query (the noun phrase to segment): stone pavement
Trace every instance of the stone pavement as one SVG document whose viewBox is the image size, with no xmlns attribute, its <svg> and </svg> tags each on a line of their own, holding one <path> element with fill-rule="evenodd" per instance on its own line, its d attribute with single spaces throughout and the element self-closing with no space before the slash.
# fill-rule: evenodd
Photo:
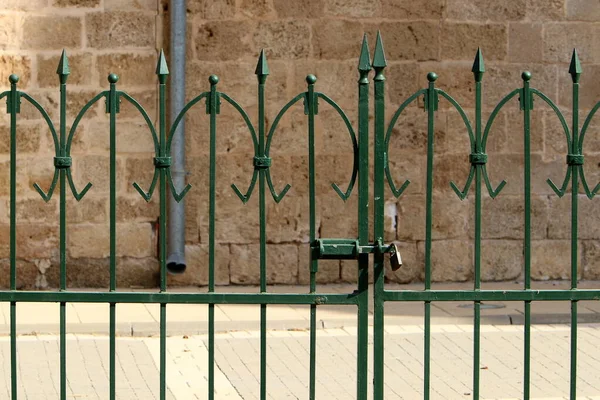
<svg viewBox="0 0 600 400">
<path fill-rule="evenodd" d="M 260 354 L 259 306 L 224 305 L 216 307 L 215 372 L 216 398 L 225 400 L 258 399 Z M 482 310 L 481 371 L 481 398 L 504 400 L 522 398 L 523 343 L 522 307 L 519 303 L 495 303 Z M 118 331 L 117 348 L 117 399 L 158 399 L 158 366 L 160 354 L 158 332 L 158 305 L 119 304 L 117 308 Z M 471 399 L 473 350 L 472 333 L 472 310 L 466 303 L 432 303 L 432 399 Z M 19 399 L 40 400 L 57 398 L 59 377 L 58 304 L 19 304 L 17 312 L 18 323 Z M 106 399 L 108 388 L 108 307 L 104 304 L 68 304 L 67 362 L 69 399 Z M 270 399 L 308 399 L 309 333 L 307 329 L 309 315 L 308 306 L 268 306 L 267 386 Z M 167 370 L 168 400 L 207 399 L 208 359 L 205 305 L 168 305 Z M 423 341 L 423 308 L 421 304 L 386 303 L 385 350 L 385 399 L 422 399 Z M 356 307 L 319 306 L 317 340 L 317 399 L 355 399 L 356 375 Z M 569 304 L 564 302 L 533 304 L 532 351 L 532 399 L 567 399 L 569 391 Z M 580 302 L 580 320 L 578 347 L 578 399 L 600 400 L 600 302 Z M 8 306 L 2 303 L 0 318 L 0 363 L 3 367 L 0 377 L 0 399 L 10 397 L 10 348 Z M 323 292 L 347 292 L 353 290 L 353 285 L 326 286 Z M 485 285 L 489 288 L 517 288 L 515 283 Z M 273 291 L 301 291 L 299 287 L 275 287 Z M 562 287 L 563 283 L 538 284 L 543 288 Z M 228 288 L 228 291 L 255 291 L 256 288 Z M 581 286 L 600 287 L 598 283 L 588 282 Z M 419 289 L 417 285 L 403 285 L 408 289 Z M 372 358 L 366 361 L 371 375 Z M 465 284 L 453 288 L 469 288 Z"/>
</svg>

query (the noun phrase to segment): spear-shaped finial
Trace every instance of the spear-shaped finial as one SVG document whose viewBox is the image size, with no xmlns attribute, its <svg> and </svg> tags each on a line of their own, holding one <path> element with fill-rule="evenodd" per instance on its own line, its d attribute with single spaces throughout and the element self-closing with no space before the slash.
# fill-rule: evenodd
<svg viewBox="0 0 600 400">
<path fill-rule="evenodd" d="M 476 55 L 474 61 L 472 69 L 474 76 L 476 82 L 481 82 L 485 69 L 484 60 L 482 54 L 481 49 L 478 47 Z"/>
<path fill-rule="evenodd" d="M 358 70 L 362 72 L 367 72 L 371 70 L 371 64 L 370 60 L 369 49 L 367 40 L 367 36 L 368 35 L 364 34 L 362 44 L 361 51 L 359 59 Z"/>
<path fill-rule="evenodd" d="M 168 75 L 169 75 L 169 71 L 168 67 L 164 53 L 165 52 L 161 49 L 159 56 L 155 73 L 158 75 L 160 84 L 164 84 L 165 83 Z"/>
<path fill-rule="evenodd" d="M 578 83 L 582 70 L 581 64 L 576 49 L 574 49 L 572 55 L 570 64 L 569 69 L 569 73 L 572 77 L 573 84 L 574 83 Z"/>
<path fill-rule="evenodd" d="M 269 74 L 270 73 L 265 52 L 263 48 L 260 53 L 255 71 L 256 76 L 257 75 L 258 79 L 261 84 L 265 82 L 266 78 Z"/>
<path fill-rule="evenodd" d="M 385 55 L 381 35 L 379 30 L 377 34 L 376 42 L 373 61 L 372 65 L 375 69 L 379 68 L 384 69 L 387 65 L 387 61 Z"/>
<path fill-rule="evenodd" d="M 58 66 L 57 70 L 57 74 L 59 75 L 60 82 L 61 84 L 65 84 L 70 73 L 70 70 L 68 60 L 66 53 L 67 52 L 63 49 Z"/>
</svg>

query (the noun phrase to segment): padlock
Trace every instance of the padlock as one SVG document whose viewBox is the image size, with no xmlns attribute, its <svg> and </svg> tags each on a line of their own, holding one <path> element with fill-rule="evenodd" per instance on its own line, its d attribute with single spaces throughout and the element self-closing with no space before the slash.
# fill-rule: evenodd
<svg viewBox="0 0 600 400">
<path fill-rule="evenodd" d="M 391 267 L 392 271 L 397 271 L 402 265 L 402 261 L 399 249 L 398 249 L 396 244 L 392 244 L 390 247 L 390 257 Z"/>
</svg>

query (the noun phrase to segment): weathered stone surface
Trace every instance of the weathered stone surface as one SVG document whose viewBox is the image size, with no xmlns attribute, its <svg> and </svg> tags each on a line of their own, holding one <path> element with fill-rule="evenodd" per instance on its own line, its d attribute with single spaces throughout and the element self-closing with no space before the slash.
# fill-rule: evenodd
<svg viewBox="0 0 600 400">
<path fill-rule="evenodd" d="M 491 2 L 487 0 L 456 0 L 447 2 L 447 14 L 448 18 L 456 20 L 463 20 L 486 21 L 490 20 L 499 21 L 510 21 L 521 20 L 525 17 L 526 5 L 527 0 L 517 0 L 505 3 L 495 2 Z"/>
<path fill-rule="evenodd" d="M 472 206 L 469 201 L 460 201 L 457 196 L 443 195 L 435 195 L 433 201 L 432 234 L 432 239 L 442 239 L 467 238 L 467 226 Z M 402 240 L 424 240 L 425 236 L 425 200 L 424 196 L 405 195 L 401 197 L 398 202 L 398 238 Z"/>
<path fill-rule="evenodd" d="M 338 59 L 336 60 L 350 59 L 355 60 L 357 56 L 357 51 L 360 47 L 363 30 L 362 24 L 355 21 L 333 20 L 324 23 L 320 20 L 312 24 L 312 44 L 314 56 L 320 59 Z"/>
<path fill-rule="evenodd" d="M 550 196 L 550 215 L 548 229 L 548 237 L 551 239 L 570 239 L 571 235 L 571 197 L 569 193 L 562 198 L 555 196 Z M 584 195 L 580 194 L 578 197 L 578 206 L 579 224 L 578 229 L 579 239 L 600 239 L 600 223 L 598 220 L 600 217 L 600 205 L 595 199 L 591 201 Z"/>
<path fill-rule="evenodd" d="M 596 4 L 592 1 L 586 0 L 567 0 L 566 5 L 567 19 L 574 20 L 596 21 L 600 20 L 600 11 Z"/>
<path fill-rule="evenodd" d="M 17 260 L 16 267 L 16 288 L 20 290 L 23 289 L 33 289 L 36 278 L 38 275 L 38 270 L 33 261 L 27 260 Z M 6 259 L 2 259 L 0 262 L 0 288 L 4 290 L 10 288 L 10 260 Z"/>
<path fill-rule="evenodd" d="M 407 20 L 418 19 L 441 19 L 445 4 L 442 0 L 381 0 L 381 16 L 387 18 Z"/>
<path fill-rule="evenodd" d="M 472 245 L 469 241 L 453 240 L 442 240 L 432 242 L 431 255 L 431 272 L 432 281 L 436 282 L 459 281 L 466 281 L 472 279 L 473 273 L 472 255 L 473 255 Z M 424 260 L 425 256 L 425 242 L 420 241 L 417 245 L 419 259 Z"/>
<path fill-rule="evenodd" d="M 50 224 L 58 222 L 58 202 L 50 202 L 46 203 L 39 195 L 37 198 L 18 200 L 16 207 L 16 211 L 17 220 L 19 224 L 23 223 L 24 221 L 34 223 L 46 223 Z"/>
<path fill-rule="evenodd" d="M 197 19 L 222 19 L 235 17 L 236 11 L 236 0 L 199 0 L 197 1 L 189 2 L 187 5 L 187 11 Z"/>
<path fill-rule="evenodd" d="M 281 58 L 290 59 L 305 58 L 309 56 L 310 48 L 310 29 L 309 25 L 302 21 L 266 21 L 258 24 L 253 36 L 254 47 L 257 49 L 264 49 L 268 57 L 274 59 Z"/>
<path fill-rule="evenodd" d="M 116 12 L 93 13 L 87 14 L 85 19 L 86 27 L 87 43 L 89 47 L 101 49 L 109 48 L 150 47 L 155 47 L 155 17 L 141 12 Z"/>
<path fill-rule="evenodd" d="M 117 220 L 125 222 L 154 222 L 158 219 L 159 213 L 159 203 L 158 199 L 159 195 L 157 191 L 150 202 L 146 202 L 139 194 L 136 196 L 119 196 L 117 199 Z"/>
<path fill-rule="evenodd" d="M 153 88 L 150 90 L 134 90 L 136 89 L 127 90 L 127 93 L 133 97 L 145 110 L 149 116 L 157 116 L 157 91 Z M 124 99 L 122 100 L 118 120 L 121 120 L 130 118 L 135 119 L 140 122 L 143 121 L 141 114 L 134 106 Z M 105 115 L 106 121 L 108 121 L 108 115 Z M 104 89 L 104 90 L 108 89 L 108 83 Z"/>
<path fill-rule="evenodd" d="M 440 35 L 440 28 L 438 23 L 423 21 L 413 21 L 411 22 L 384 22 L 376 24 L 365 24 L 365 30 L 368 32 L 375 32 L 380 29 L 381 34 L 385 41 L 385 50 L 386 56 L 389 61 L 405 60 L 415 60 L 422 61 L 439 59 Z"/>
<path fill-rule="evenodd" d="M 246 18 L 264 18 L 273 17 L 275 14 L 274 8 L 272 0 L 241 0 L 241 4 L 237 6 L 241 15 Z"/>
<path fill-rule="evenodd" d="M 235 60 L 254 54 L 258 49 L 254 47 L 252 39 L 252 34 L 254 30 L 254 25 L 246 21 L 220 21 L 216 22 L 208 22 L 197 27 L 194 44 L 195 44 L 196 57 L 200 60 L 215 61 L 222 61 Z M 228 43 L 227 47 L 222 44 Z"/>
<path fill-rule="evenodd" d="M 109 256 L 109 245 L 110 235 L 108 224 L 77 224 L 69 227 L 68 244 L 68 251 L 70 256 L 74 258 L 104 258 Z M 126 256 L 138 258 L 150 257 L 155 255 L 154 232 L 153 234 L 152 224 L 146 223 L 129 223 L 127 224 L 117 224 L 117 256 Z"/>
<path fill-rule="evenodd" d="M 118 87 L 143 86 L 149 86 L 156 83 L 158 80 L 155 74 L 157 56 L 153 52 L 148 54 L 111 54 L 98 56 L 96 63 L 96 68 L 99 78 L 98 86 L 103 87 L 108 85 L 107 80 L 108 73 L 116 73 L 119 77 Z"/>
<path fill-rule="evenodd" d="M 483 240 L 481 250 L 481 281 L 502 281 L 518 279 L 521 275 L 523 267 L 523 245 L 522 241 L 514 240 Z"/>
<path fill-rule="evenodd" d="M 533 20 L 561 20 L 565 18 L 565 0 L 527 0 L 527 11 L 526 15 Z"/>
<path fill-rule="evenodd" d="M 93 185 L 90 189 L 90 193 L 93 191 L 95 195 L 99 193 L 107 193 L 109 190 L 110 177 L 109 173 L 110 169 L 110 158 L 106 156 L 89 155 L 85 157 L 73 158 L 73 175 L 77 190 L 81 191 L 89 181 Z M 117 175 L 123 177 L 120 160 L 117 160 Z M 117 182 L 117 187 L 125 183 L 123 179 Z M 128 158 L 127 164 L 128 172 L 130 167 L 130 161 Z"/>
<path fill-rule="evenodd" d="M 58 253 L 58 226 L 55 224 L 20 224 L 17 228 L 17 256 L 29 259 L 35 258 L 37 259 L 50 258 Z"/>
<path fill-rule="evenodd" d="M 69 66 L 71 71 L 67 82 L 70 85 L 86 85 L 91 83 L 92 71 L 92 59 L 93 57 L 91 53 L 68 53 Z M 59 80 L 56 71 L 61 56 L 57 55 L 52 57 L 38 56 L 37 63 L 38 63 L 37 70 L 38 83 L 40 87 L 51 88 L 56 88 L 59 84 Z M 104 85 L 106 81 L 101 83 Z"/>
<path fill-rule="evenodd" d="M 528 63 L 520 64 L 514 63 L 501 65 L 499 64 L 487 63 L 483 81 L 486 95 L 483 97 L 483 105 L 490 108 L 495 106 L 501 99 L 515 89 L 523 86 L 521 75 L 523 71 L 530 71 L 532 75 L 531 86 L 543 92 L 551 98 L 556 98 L 556 82 L 558 78 L 558 70 L 553 66 L 541 64 L 532 64 Z M 517 107 L 517 96 L 510 103 L 515 105 L 509 107 Z M 536 100 L 536 104 L 540 104 L 540 100 Z"/>
<path fill-rule="evenodd" d="M 40 147 L 40 142 L 41 130 L 39 125 L 26 125 L 22 124 L 17 126 L 17 154 L 20 155 L 24 153 L 36 153 Z M 10 126 L 0 125 L 0 153 L 10 154 Z"/>
<path fill-rule="evenodd" d="M 353 110 L 357 103 L 358 95 L 356 80 L 358 79 L 358 75 L 355 61 L 303 61 L 298 60 L 294 65 L 290 82 L 290 89 L 293 93 L 297 93 L 306 91 L 306 77 L 308 73 L 313 74 L 317 77 L 317 81 L 315 85 L 315 90 L 326 94 L 344 110 L 350 114 L 349 110 Z M 324 110 L 331 109 L 329 105 L 322 100 L 319 100 L 319 110 Z"/>
<path fill-rule="evenodd" d="M 340 278 L 340 260 L 318 260 L 318 271 L 316 274 L 316 282 L 320 284 L 332 283 L 339 282 Z M 303 244 L 298 247 L 298 255 L 299 259 L 298 266 L 298 284 L 307 285 L 310 283 L 310 249 L 308 244 Z"/>
<path fill-rule="evenodd" d="M 296 245 L 267 245 L 267 283 L 272 284 L 278 283 L 283 284 L 293 284 L 297 283 L 298 277 L 298 249 Z M 260 284 L 259 244 L 253 244 L 251 245 L 231 245 L 230 280 L 232 284 Z"/>
<path fill-rule="evenodd" d="M 307 243 L 309 240 L 309 200 L 307 196 L 292 196 L 294 197 L 285 198 L 279 203 L 269 202 L 267 206 L 267 236 L 270 242 L 278 243 L 285 242 L 294 242 Z M 315 226 L 319 226 L 318 219 Z"/>
<path fill-rule="evenodd" d="M 586 241 L 581 241 L 582 262 L 579 268 L 579 273 L 582 274 L 584 279 L 589 280 L 600 280 L 600 243 L 597 241 Z"/>
<path fill-rule="evenodd" d="M 545 25 L 543 42 L 544 46 L 544 61 L 549 62 L 561 62 L 568 63 L 571 57 L 573 48 L 577 48 L 580 59 L 584 62 L 600 62 L 600 50 L 599 52 L 596 45 L 600 32 L 600 27 L 593 24 L 585 23 L 550 23 Z"/>
<path fill-rule="evenodd" d="M 79 17 L 53 16 L 28 16 L 23 23 L 23 28 L 24 36 L 21 44 L 22 48 L 27 49 L 43 50 L 81 47 L 81 40 L 82 22 Z"/>
<path fill-rule="evenodd" d="M 18 46 L 18 31 L 17 24 L 18 18 L 12 16 L 6 15 L 2 15 L 0 18 L 0 49 L 14 48 Z"/>
<path fill-rule="evenodd" d="M 78 201 L 71 197 L 67 201 L 67 220 L 68 224 L 75 223 L 102 223 L 108 221 L 109 209 L 109 201 L 108 197 L 101 194 L 97 197 L 95 197 L 89 192 L 84 198 Z M 118 206 L 118 212 L 117 216 L 119 216 L 121 212 L 121 207 Z M 118 204 L 120 205 L 122 201 L 120 196 L 118 199 Z"/>
<path fill-rule="evenodd" d="M 579 107 L 583 110 L 593 108 L 600 99 L 598 95 L 600 88 L 600 84 L 596 78 L 600 72 L 600 65 L 587 65 L 583 64 L 583 73 L 581 73 L 580 82 L 581 89 L 579 93 Z M 558 86 L 559 90 L 558 103 L 564 108 L 570 109 L 572 102 L 572 81 L 571 76 L 566 73 L 569 67 L 565 65 L 561 67 Z M 588 140 L 597 140 L 597 136 L 592 139 L 593 133 L 587 131 L 585 140 L 586 144 L 585 148 L 588 149 Z M 580 126 L 582 125 L 585 117 L 580 116 Z M 597 124 L 597 115 L 594 122 Z M 570 119 L 567 118 L 568 124 L 570 124 Z M 599 37 L 600 39 L 600 30 Z M 592 149 L 587 150 L 591 151 Z"/>
<path fill-rule="evenodd" d="M 536 23 L 509 23 L 509 43 L 508 52 L 509 60 L 513 62 L 538 62 L 543 59 L 543 49 L 544 47 L 542 37 L 542 24 Z M 527 38 L 527 40 L 522 39 Z"/>
<path fill-rule="evenodd" d="M 380 0 L 369 2 L 358 0 L 331 0 L 326 2 L 325 9 L 325 13 L 329 15 L 347 17 L 371 17 L 377 15 L 380 8 Z"/>
<path fill-rule="evenodd" d="M 455 194 L 449 183 L 454 182 L 457 187 L 461 190 L 463 189 L 471 168 L 468 154 L 462 153 L 464 154 L 445 154 L 434 157 L 434 167 L 433 171 L 434 176 L 433 187 L 435 192 L 453 194 Z"/>
<path fill-rule="evenodd" d="M 502 195 L 502 192 L 497 198 L 491 199 L 486 196 L 483 199 L 482 210 L 482 238 L 489 239 L 507 239 L 511 240 L 524 238 L 524 199 L 520 196 Z M 532 196 L 531 201 L 531 237 L 534 239 L 545 239 L 546 233 L 549 222 L 548 221 L 548 199 L 544 196 Z M 473 224 L 470 222 L 470 236 L 473 236 Z"/>
<path fill-rule="evenodd" d="M 2 4 L 3 9 L 24 10 L 37 10 L 47 6 L 48 0 L 5 0 Z"/>
<path fill-rule="evenodd" d="M 110 11 L 115 10 L 138 10 L 157 11 L 157 6 L 156 1 L 152 0 L 104 0 L 103 4 L 104 10 Z"/>
<path fill-rule="evenodd" d="M 152 134 L 147 124 L 139 118 L 139 121 L 129 121 L 117 122 L 116 131 L 116 144 L 118 153 L 147 153 L 149 160 L 153 158 L 155 149 Z M 88 152 L 95 153 L 99 153 L 104 155 L 108 155 L 110 150 L 110 136 L 109 125 L 102 123 L 100 124 L 91 124 L 84 135 L 83 142 Z"/>
<path fill-rule="evenodd" d="M 418 78 L 419 68 L 417 63 L 404 63 L 392 62 L 388 66 L 384 71 L 386 79 L 386 90 L 388 93 L 390 101 L 395 105 L 399 106 L 401 104 L 410 96 L 420 89 L 418 82 Z M 417 99 L 413 105 L 419 102 Z M 388 117 L 391 115 L 385 115 Z"/>
<path fill-rule="evenodd" d="M 17 74 L 19 77 L 18 88 L 23 88 L 28 86 L 31 78 L 31 59 L 27 56 L 0 55 L 0 84 L 4 87 L 8 88 L 9 84 L 8 77 L 12 74 Z"/>
<path fill-rule="evenodd" d="M 531 247 L 532 258 L 531 267 L 531 277 L 535 280 L 545 280 L 570 279 L 571 275 L 571 268 L 570 264 L 571 254 L 571 246 L 570 241 L 566 240 L 561 241 L 553 240 L 546 240 L 542 241 L 533 241 Z M 577 258 L 581 260 L 581 250 Z M 578 274 L 578 278 L 581 274 L 581 269 Z"/>
<path fill-rule="evenodd" d="M 347 283 L 358 283 L 358 273 L 359 269 L 357 260 L 340 260 L 340 278 L 342 282 Z M 373 283 L 374 281 L 373 273 L 370 271 L 373 271 L 373 259 L 371 256 L 369 259 L 369 283 Z"/>
<path fill-rule="evenodd" d="M 324 13 L 325 4 L 328 3 L 324 0 L 309 0 L 298 2 L 290 2 L 287 0 L 273 0 L 274 9 L 280 18 L 320 18 Z"/>
<path fill-rule="evenodd" d="M 76 7 L 95 8 L 100 5 L 100 0 L 53 0 L 53 5 L 60 7 Z"/>
<path fill-rule="evenodd" d="M 208 245 L 191 245 L 187 244 L 185 248 L 185 253 L 187 269 L 184 274 L 176 275 L 167 274 L 168 286 L 181 286 L 196 285 L 203 286 L 208 285 L 209 267 L 209 252 Z M 228 245 L 217 245 L 215 248 L 215 263 L 214 267 L 215 279 L 215 284 L 220 285 L 229 285 L 229 271 L 230 253 Z"/>
<path fill-rule="evenodd" d="M 484 25 L 464 23 L 444 23 L 442 27 L 441 55 L 443 60 L 472 60 L 479 46 L 481 48 L 486 60 L 502 60 L 506 57 L 508 40 L 506 26 L 503 24 L 492 24 L 488 23 Z"/>
<path fill-rule="evenodd" d="M 385 266 L 385 275 L 386 281 L 401 283 L 406 283 L 418 281 L 423 279 L 424 274 L 423 267 L 424 269 L 423 259 L 418 257 L 417 250 L 417 244 L 414 242 L 395 242 L 399 249 L 402 261 L 402 266 L 396 271 L 392 271 L 390 266 L 389 257 L 385 256 L 384 260 Z"/>
</svg>

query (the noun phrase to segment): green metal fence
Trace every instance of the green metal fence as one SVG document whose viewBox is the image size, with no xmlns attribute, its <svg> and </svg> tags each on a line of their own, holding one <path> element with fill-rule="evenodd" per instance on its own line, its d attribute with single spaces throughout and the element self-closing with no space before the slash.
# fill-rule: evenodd
<svg viewBox="0 0 600 400">
<path fill-rule="evenodd" d="M 600 107 L 599 102 L 587 116 L 580 131 L 578 117 L 578 95 L 581 67 L 575 51 L 569 71 L 573 79 L 573 119 L 571 129 L 558 108 L 546 95 L 530 86 L 531 74 L 523 71 L 522 86 L 508 93 L 495 108 L 485 124 L 482 119 L 482 80 L 485 69 L 482 54 L 478 50 L 473 67 L 475 86 L 475 123 L 474 128 L 462 107 L 447 93 L 435 87 L 437 76 L 433 71 L 427 75 L 429 85 L 410 96 L 394 113 L 386 130 L 384 97 L 386 60 L 381 39 L 378 33 L 373 62 L 370 57 L 366 37 L 363 41 L 358 66 L 358 125 L 356 131 L 345 112 L 327 95 L 315 90 L 317 79 L 313 74 L 306 77 L 307 90 L 292 98 L 278 113 L 267 132 L 265 124 L 265 89 L 269 72 L 265 54 L 261 51 L 255 73 L 258 81 L 258 125 L 254 127 L 249 116 L 233 98 L 217 90 L 219 78 L 213 74 L 209 79 L 210 89 L 193 98 L 175 118 L 167 133 L 165 90 L 169 67 L 161 51 L 156 71 L 159 85 L 159 122 L 156 128 L 150 116 L 133 97 L 117 88 L 118 75 L 108 75 L 109 89 L 96 95 L 79 111 L 67 133 L 67 82 L 70 71 L 66 54 L 62 55 L 57 72 L 60 84 L 60 120 L 57 129 L 46 110 L 30 95 L 17 89 L 19 77 L 10 75 L 10 90 L 0 93 L 0 99 L 5 97 L 10 118 L 10 289 L 0 291 L 0 301 L 10 302 L 11 360 L 11 397 L 17 400 L 17 302 L 54 302 L 60 304 L 60 399 L 67 397 L 66 342 L 66 304 L 70 302 L 106 303 L 110 310 L 109 399 L 116 397 L 115 338 L 117 303 L 160 303 L 160 399 L 166 397 L 166 321 L 168 304 L 208 304 L 209 377 L 207 399 L 214 399 L 215 304 L 257 304 L 261 310 L 260 337 L 261 349 L 260 372 L 260 398 L 266 400 L 269 386 L 266 377 L 266 326 L 269 304 L 310 304 L 310 341 L 309 398 L 315 399 L 316 367 L 316 313 L 319 305 L 354 305 L 357 309 L 357 399 L 366 400 L 368 391 L 369 289 L 369 254 L 374 256 L 374 321 L 372 326 L 374 342 L 374 399 L 384 399 L 384 306 L 386 301 L 424 302 L 424 399 L 430 397 L 430 375 L 431 303 L 435 301 L 472 301 L 474 305 L 474 339 L 473 398 L 479 399 L 480 307 L 482 301 L 522 301 L 525 305 L 523 398 L 529 400 L 531 301 L 571 301 L 571 399 L 576 399 L 577 353 L 577 301 L 600 299 L 600 290 L 577 290 L 577 197 L 580 179 L 588 198 L 594 197 L 600 185 L 590 190 L 584 176 L 582 144 L 590 121 Z M 237 293 L 215 292 L 216 140 L 219 113 L 223 103 L 228 103 L 240 114 L 249 130 L 254 149 L 254 170 L 249 187 L 244 193 L 233 183 L 232 189 L 243 203 L 249 200 L 258 182 L 260 237 L 260 293 Z M 176 201 L 181 201 L 190 189 L 190 184 L 180 191 L 172 183 L 170 149 L 174 131 L 190 109 L 202 101 L 210 118 L 209 207 L 209 276 L 207 293 L 167 292 L 166 267 L 166 202 L 169 191 Z M 67 186 L 76 200 L 81 200 L 92 187 L 90 182 L 79 192 L 72 179 L 71 146 L 79 124 L 89 109 L 103 98 L 110 118 L 110 283 L 108 291 L 72 291 L 67 288 Z M 502 181 L 494 190 L 487 173 L 486 145 L 491 127 L 499 111 L 512 100 L 517 100 L 523 113 L 525 232 L 524 246 L 525 278 L 523 290 L 481 290 L 481 246 L 482 182 L 492 199 L 499 194 L 506 182 Z M 149 202 L 158 184 L 160 203 L 159 246 L 160 290 L 151 292 L 125 292 L 117 290 L 116 257 L 117 165 L 116 160 L 117 120 L 122 100 L 131 103 L 145 120 L 154 144 L 154 176 L 147 192 L 134 182 L 135 190 Z M 290 189 L 290 184 L 277 193 L 272 180 L 270 150 L 280 120 L 290 108 L 302 100 L 308 124 L 310 251 L 310 285 L 307 293 L 267 293 L 266 205 L 268 192 L 278 204 Z M 49 201 L 59 183 L 60 286 L 58 291 L 17 291 L 16 150 L 20 104 L 24 100 L 32 104 L 48 124 L 55 148 L 53 180 L 47 192 L 35 183 L 34 187 L 45 201 Z M 450 103 L 462 117 L 470 142 L 470 172 L 462 191 L 451 181 L 451 187 L 460 199 L 465 199 L 474 180 L 475 188 L 474 289 L 466 291 L 432 290 L 432 217 L 434 122 L 440 98 Z M 571 219 L 571 290 L 531 290 L 531 213 L 530 114 L 535 96 L 548 104 L 560 121 L 568 143 L 567 174 L 560 188 L 548 179 L 549 184 L 559 197 L 565 195 L 571 179 L 572 210 Z M 399 254 L 395 246 L 383 242 L 385 178 L 395 197 L 400 197 L 409 184 L 408 180 L 396 188 L 389 166 L 391 132 L 404 108 L 423 97 L 427 121 L 427 169 L 426 190 L 425 291 L 391 291 L 384 288 L 384 255 L 389 252 L 393 269 L 400 267 Z M 356 238 L 317 238 L 315 166 L 315 121 L 320 101 L 334 108 L 347 128 L 354 152 L 354 163 L 350 181 L 345 191 L 334 183 L 332 187 L 342 200 L 348 200 L 358 177 L 358 234 Z M 350 294 L 317 293 L 316 278 L 320 259 L 357 259 L 357 289 Z M 369 76 L 374 68 L 374 212 L 374 241 L 369 240 Z"/>
</svg>

